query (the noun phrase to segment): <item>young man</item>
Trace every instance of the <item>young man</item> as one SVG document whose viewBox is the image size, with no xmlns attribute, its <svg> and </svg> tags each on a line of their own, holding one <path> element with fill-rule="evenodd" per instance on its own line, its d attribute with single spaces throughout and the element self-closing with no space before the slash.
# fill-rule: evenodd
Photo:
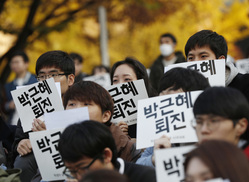
<svg viewBox="0 0 249 182">
<path fill-rule="evenodd" d="M 160 96 L 165 95 L 178 93 L 185 92 L 200 90 L 204 90 L 209 87 L 210 87 L 208 80 L 201 74 L 197 71 L 184 68 L 174 68 L 164 73 L 164 74 L 160 81 L 159 86 L 159 90 Z M 144 165 L 148 166 L 153 167 L 155 166 L 155 162 L 154 151 L 155 150 L 162 148 L 167 148 L 171 147 L 170 138 L 166 136 L 163 136 L 160 138 L 154 141 L 154 147 L 150 147 L 145 150 L 142 154 L 140 158 L 136 161 L 136 164 Z"/>
<path fill-rule="evenodd" d="M 203 30 L 196 33 L 189 38 L 185 46 L 185 52 L 187 59 L 187 61 L 210 60 L 219 59 L 226 59 L 227 57 L 227 50 L 228 52 L 227 44 L 223 36 L 220 35 L 210 30 Z M 249 102 L 249 74 L 243 74 L 239 73 L 236 67 L 230 62 L 226 62 L 226 86 L 235 88 L 241 91 L 246 97 Z"/>
<path fill-rule="evenodd" d="M 213 87 L 205 90 L 198 97 L 194 104 L 193 110 L 195 118 L 193 124 L 196 129 L 197 136 L 200 143 L 201 142 L 212 139 L 219 140 L 224 140 L 233 143 L 234 145 L 238 145 L 240 141 L 239 147 L 243 148 L 243 149 L 249 159 L 249 129 L 248 125 L 249 117 L 249 104 L 244 96 L 241 92 L 236 89 L 227 87 Z"/>
<path fill-rule="evenodd" d="M 89 81 L 81 81 L 76 83 L 71 87 L 68 90 L 65 94 L 63 100 L 64 107 L 66 110 L 76 108 L 88 106 L 89 116 L 91 120 L 95 120 L 108 126 L 112 134 L 116 144 L 118 153 L 118 156 L 127 161 L 135 162 L 140 156 L 141 151 L 136 149 L 135 143 L 126 135 L 122 131 L 119 127 L 112 123 L 111 124 L 111 120 L 113 113 L 113 108 L 114 106 L 113 101 L 109 93 L 104 88 L 97 84 L 93 82 Z"/>
<path fill-rule="evenodd" d="M 87 77 L 88 75 L 82 72 L 83 63 L 84 59 L 83 58 L 80 54 L 72 52 L 72 53 L 69 54 L 69 56 L 73 59 L 75 66 L 75 83 L 76 83 L 83 80 L 83 78 Z"/>
<path fill-rule="evenodd" d="M 154 169 L 148 167 L 142 166 L 127 162 L 123 161 L 121 158 L 117 158 L 118 154 L 114 140 L 112 134 L 107 126 L 98 122 L 90 120 L 91 121 L 85 121 L 81 123 L 71 125 L 65 129 L 61 136 L 59 143 L 58 148 L 66 167 L 63 173 L 70 178 L 74 178 L 80 181 L 82 177 L 87 171 L 91 171 L 101 169 L 116 170 L 120 173 L 125 175 L 129 178 L 130 182 L 152 182 L 156 181 L 155 173 Z"/>
<path fill-rule="evenodd" d="M 5 105 L 5 109 L 8 113 L 8 121 L 7 119 L 8 124 L 16 125 L 19 117 L 17 112 L 15 108 L 15 106 L 11 93 L 11 91 L 16 89 L 17 86 L 29 85 L 30 84 L 37 82 L 35 76 L 28 71 L 29 61 L 29 59 L 25 52 L 21 51 L 15 51 L 10 58 L 10 67 L 11 69 L 16 75 L 15 79 L 11 82 L 6 84 L 5 87 L 5 95 L 7 99 L 7 101 Z"/>
<path fill-rule="evenodd" d="M 68 54 L 62 51 L 50 51 L 41 55 L 38 59 L 36 64 L 36 68 L 37 80 L 40 81 L 53 77 L 56 83 L 60 81 L 62 97 L 66 91 L 74 82 L 74 74 L 75 70 L 73 61 Z M 18 122 L 15 139 L 13 146 L 13 151 L 15 159 L 14 166 L 16 168 L 21 168 L 22 172 L 20 177 L 22 181 L 30 181 L 37 171 L 37 166 L 32 150 L 31 144 L 29 138 L 28 132 L 24 133 L 21 124 L 20 119 Z M 38 128 L 43 128 L 44 123 L 35 122 L 34 125 Z"/>
<path fill-rule="evenodd" d="M 180 54 L 176 55 L 175 53 L 175 49 L 177 42 L 176 38 L 171 34 L 170 33 L 166 33 L 160 36 L 160 50 L 161 54 L 154 62 L 150 69 L 150 81 L 154 89 L 158 90 L 159 82 L 164 73 L 164 67 L 169 65 L 172 64 L 178 63 L 185 62 L 185 60 L 184 56 Z"/>
</svg>

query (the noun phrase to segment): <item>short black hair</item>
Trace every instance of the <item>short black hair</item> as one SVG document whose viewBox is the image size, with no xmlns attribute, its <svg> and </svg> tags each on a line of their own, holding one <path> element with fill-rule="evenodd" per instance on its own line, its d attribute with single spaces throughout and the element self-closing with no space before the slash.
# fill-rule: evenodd
<svg viewBox="0 0 249 182">
<path fill-rule="evenodd" d="M 81 63 L 83 63 L 84 59 L 83 58 L 80 54 L 73 52 L 68 55 L 74 60 L 76 59 Z"/>
<path fill-rule="evenodd" d="M 209 87 L 210 87 L 210 85 L 208 81 L 202 74 L 195 70 L 184 68 L 176 67 L 178 68 L 174 68 L 166 72 L 160 80 L 159 85 L 159 93 L 168 88 L 172 87 L 172 90 L 177 90 L 181 88 L 184 92 L 194 91 L 199 90 L 204 90 Z"/>
<path fill-rule="evenodd" d="M 105 148 L 109 148 L 112 152 L 112 159 L 111 161 L 114 166 L 116 166 L 117 155 L 117 151 L 114 139 L 108 127 L 103 124 L 96 121 L 91 120 L 87 120 L 80 123 L 73 124 L 69 126 L 65 129 L 61 135 L 58 146 L 58 149 L 61 155 L 63 161 L 72 162 L 76 162 L 80 160 L 84 157 L 94 158 L 98 155 L 102 154 Z"/>
<path fill-rule="evenodd" d="M 224 117 L 234 121 L 234 126 L 238 121 L 239 119 L 246 118 L 249 122 L 249 104 L 244 95 L 238 90 L 234 88 L 226 87 L 210 87 L 205 90 L 199 95 L 194 104 L 193 110 L 195 117 L 196 115 L 207 114 L 211 114 Z M 248 142 L 249 138 L 249 130 L 248 126 L 246 131 L 240 138 L 246 139 Z"/>
<path fill-rule="evenodd" d="M 150 83 L 146 68 L 145 67 L 143 64 L 134 58 L 128 57 L 126 57 L 125 60 L 119 61 L 114 64 L 111 69 L 110 74 L 111 84 L 113 84 L 113 78 L 115 71 L 116 70 L 118 66 L 125 64 L 132 68 L 135 73 L 138 80 L 141 79 L 143 79 L 145 84 L 146 89 L 149 96 L 150 97 L 155 96 L 157 95 L 156 91 L 152 88 L 151 83 Z"/>
<path fill-rule="evenodd" d="M 92 101 L 96 104 L 99 105 L 103 114 L 105 111 L 109 111 L 111 112 L 111 116 L 109 120 L 105 124 L 108 126 L 112 123 L 110 122 L 112 117 L 114 105 L 112 98 L 109 93 L 108 91 L 98 84 L 94 82 L 90 81 L 79 81 L 71 86 L 66 92 L 63 97 L 63 104 L 65 109 L 69 100 L 75 100 L 83 102 L 88 101 Z"/>
<path fill-rule="evenodd" d="M 227 58 L 227 55 L 228 49 L 226 41 L 224 37 L 211 30 L 203 30 L 196 33 L 189 38 L 185 46 L 185 54 L 187 58 L 189 52 L 197 47 L 202 47 L 207 46 L 212 50 L 216 57 L 216 59 L 223 55 Z"/>
<path fill-rule="evenodd" d="M 167 37 L 171 38 L 174 43 L 175 43 L 176 45 L 177 41 L 174 35 L 170 33 L 164 33 L 166 34 L 162 34 L 160 37 L 159 42 L 161 45 L 161 40 L 163 37 Z"/>
<path fill-rule="evenodd" d="M 27 63 L 29 62 L 29 59 L 27 55 L 24 51 L 20 50 L 17 50 L 13 52 L 13 55 L 12 53 L 9 59 L 11 61 L 12 58 L 16 56 L 21 56 L 26 64 Z"/>
<path fill-rule="evenodd" d="M 70 74 L 75 74 L 75 66 L 73 61 L 66 52 L 57 50 L 55 51 L 49 51 L 43 54 L 37 59 L 36 66 L 36 74 L 38 75 L 40 70 L 43 68 L 48 67 L 54 67 L 59 69 L 65 73 Z"/>
</svg>

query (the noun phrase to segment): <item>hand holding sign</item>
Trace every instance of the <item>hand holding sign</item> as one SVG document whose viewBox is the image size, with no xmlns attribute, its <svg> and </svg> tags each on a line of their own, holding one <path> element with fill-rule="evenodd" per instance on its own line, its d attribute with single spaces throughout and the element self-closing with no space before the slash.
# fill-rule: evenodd
<svg viewBox="0 0 249 182">
<path fill-rule="evenodd" d="M 117 124 L 123 132 L 124 134 L 128 135 L 128 124 L 122 121 Z"/>
<path fill-rule="evenodd" d="M 165 135 L 161 136 L 158 140 L 157 138 L 154 142 L 154 150 L 166 148 L 170 148 L 171 146 L 170 137 L 168 137 Z M 152 161 L 152 162 L 155 167 L 155 156 L 153 152 Z"/>
<path fill-rule="evenodd" d="M 34 122 L 32 124 L 32 131 L 41 131 L 46 130 L 46 126 L 44 122 L 39 119 L 34 119 Z"/>
<path fill-rule="evenodd" d="M 22 156 L 29 154 L 32 150 L 32 147 L 29 139 L 24 139 L 20 141 L 17 148 L 17 152 Z"/>
</svg>

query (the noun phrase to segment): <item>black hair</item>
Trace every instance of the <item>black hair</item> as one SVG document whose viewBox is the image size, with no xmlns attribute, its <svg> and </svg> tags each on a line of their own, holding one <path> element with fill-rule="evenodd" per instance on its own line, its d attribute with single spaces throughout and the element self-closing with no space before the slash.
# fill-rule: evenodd
<svg viewBox="0 0 249 182">
<path fill-rule="evenodd" d="M 111 161 L 114 166 L 116 166 L 117 155 L 117 151 L 114 139 L 108 127 L 103 124 L 96 121 L 91 120 L 87 120 L 80 123 L 73 124 L 69 126 L 65 129 L 61 135 L 58 146 L 58 149 L 61 155 L 63 161 L 72 162 L 76 162 L 80 160 L 84 157 L 94 158 L 98 155 L 102 154 L 105 148 L 109 148 L 112 152 L 112 159 Z"/>
<path fill-rule="evenodd" d="M 81 63 L 83 63 L 84 59 L 83 58 L 80 54 L 73 52 L 68 55 L 74 60 L 76 59 Z"/>
<path fill-rule="evenodd" d="M 176 44 L 177 42 L 176 38 L 175 37 L 175 36 L 170 33 L 164 33 L 166 34 L 162 34 L 160 37 L 159 42 L 161 45 L 161 40 L 163 37 L 167 37 L 171 38 L 174 43 Z"/>
<path fill-rule="evenodd" d="M 17 56 L 21 56 L 26 64 L 27 63 L 29 62 L 29 59 L 27 55 L 24 51 L 20 50 L 16 50 L 18 51 L 14 51 L 12 55 L 11 55 L 9 59 L 10 61 L 13 57 Z"/>
<path fill-rule="evenodd" d="M 195 117 L 196 115 L 207 114 L 211 114 L 224 117 L 229 119 L 233 121 L 235 126 L 239 119 L 246 118 L 248 122 L 249 120 L 249 104 L 244 95 L 238 90 L 234 88 L 226 87 L 210 87 L 212 88 L 208 88 L 201 93 L 196 100 L 194 104 L 193 110 Z M 249 138 L 249 131 L 248 126 L 246 131 L 240 138 L 246 139 L 248 142 Z"/>
<path fill-rule="evenodd" d="M 38 75 L 40 70 L 43 68 L 48 67 L 54 67 L 59 69 L 65 73 L 70 74 L 75 74 L 75 66 L 73 61 L 66 52 L 57 50 L 55 51 L 49 51 L 43 54 L 37 59 L 36 66 L 36 74 Z"/>
<path fill-rule="evenodd" d="M 187 58 L 189 52 L 197 47 L 202 47 L 207 46 L 212 50 L 216 57 L 217 60 L 222 55 L 226 57 L 227 59 L 227 55 L 228 49 L 226 41 L 223 36 L 216 33 L 211 30 L 203 30 L 196 33 L 189 38 L 185 46 L 185 54 Z"/>
<path fill-rule="evenodd" d="M 210 87 L 210 85 L 208 81 L 202 74 L 195 70 L 177 67 L 178 68 L 174 68 L 166 72 L 160 80 L 159 85 L 159 93 L 168 88 L 172 87 L 171 91 L 172 90 L 177 90 L 181 88 L 184 92 L 200 90 L 203 90 L 209 87 Z"/>
<path fill-rule="evenodd" d="M 137 60 L 133 58 L 129 57 L 126 57 L 125 60 L 119 61 L 114 64 L 111 69 L 110 74 L 111 84 L 113 84 L 113 79 L 114 73 L 118 66 L 123 65 L 121 64 L 126 64 L 133 69 L 137 77 L 137 79 L 143 79 L 145 84 L 146 89 L 149 97 L 157 96 L 157 94 L 155 90 L 152 87 L 149 80 L 148 76 L 147 71 L 144 65 Z"/>
<path fill-rule="evenodd" d="M 99 105 L 102 111 L 102 115 L 105 111 L 109 111 L 111 112 L 111 116 L 110 118 L 105 124 L 108 126 L 112 123 L 110 122 L 112 117 L 114 105 L 112 98 L 109 93 L 108 91 L 98 84 L 94 82 L 90 81 L 79 81 L 71 86 L 66 92 L 63 97 L 63 104 L 65 109 L 69 100 L 75 100 L 83 102 L 87 101 L 91 102 L 92 100 L 95 104 Z"/>
<path fill-rule="evenodd" d="M 110 68 L 106 66 L 102 65 L 97 65 L 99 66 L 95 66 L 92 70 L 92 75 L 94 75 L 96 70 L 99 69 L 103 69 L 107 72 L 105 73 L 108 73 L 110 72 Z"/>
</svg>

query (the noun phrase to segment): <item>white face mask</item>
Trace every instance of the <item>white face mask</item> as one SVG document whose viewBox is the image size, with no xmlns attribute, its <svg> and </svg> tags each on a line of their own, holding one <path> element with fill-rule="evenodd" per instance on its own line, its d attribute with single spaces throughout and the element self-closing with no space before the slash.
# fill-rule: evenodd
<svg viewBox="0 0 249 182">
<path fill-rule="evenodd" d="M 163 56 L 168 56 L 172 54 L 174 50 L 172 45 L 170 44 L 161 44 L 160 47 L 160 51 Z"/>
</svg>

